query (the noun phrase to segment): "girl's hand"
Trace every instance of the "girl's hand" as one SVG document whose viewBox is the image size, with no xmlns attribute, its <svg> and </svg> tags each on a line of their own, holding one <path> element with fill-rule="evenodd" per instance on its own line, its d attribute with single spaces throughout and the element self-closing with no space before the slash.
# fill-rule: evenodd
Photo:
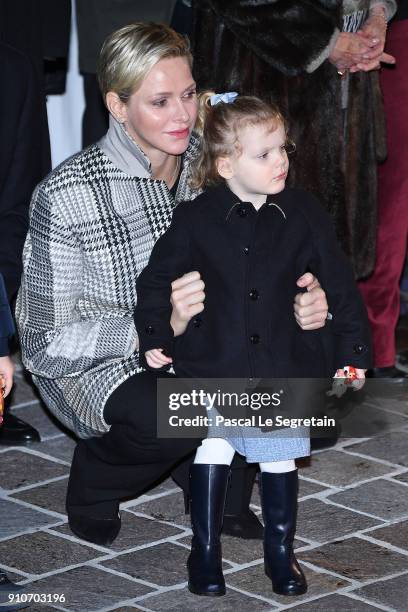
<svg viewBox="0 0 408 612">
<path fill-rule="evenodd" d="M 204 310 L 204 303 L 205 295 L 204 291 L 205 287 L 204 283 L 201 278 L 198 271 L 188 273 L 172 282 L 172 287 L 171 302 L 173 309 L 170 321 L 175 337 L 183 334 L 190 319 L 200 313 Z"/>
<path fill-rule="evenodd" d="M 304 330 L 314 330 L 324 327 L 328 312 L 328 306 L 325 293 L 321 287 L 319 281 L 309 272 L 302 275 L 297 281 L 297 286 L 301 288 L 306 288 L 307 292 L 298 293 L 295 297 L 294 306 L 295 319 L 300 327 Z"/>
<path fill-rule="evenodd" d="M 149 367 L 156 369 L 161 368 L 172 363 L 172 358 L 168 357 L 163 354 L 163 349 L 159 348 L 160 349 L 152 349 L 146 352 L 145 355 L 146 361 Z"/>
<path fill-rule="evenodd" d="M 0 386 L 4 391 L 4 397 L 7 397 L 13 385 L 13 377 L 15 368 L 13 362 L 9 356 L 0 357 Z"/>
</svg>

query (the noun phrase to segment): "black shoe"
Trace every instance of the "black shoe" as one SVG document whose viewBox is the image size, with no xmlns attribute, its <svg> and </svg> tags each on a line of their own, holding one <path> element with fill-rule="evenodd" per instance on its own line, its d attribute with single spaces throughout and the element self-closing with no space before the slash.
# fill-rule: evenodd
<svg viewBox="0 0 408 612">
<path fill-rule="evenodd" d="M 229 515 L 225 514 L 224 515 L 222 530 L 222 534 L 246 540 L 255 539 L 263 540 L 264 529 L 262 524 L 258 518 L 252 510 L 248 509 L 246 513 Z M 190 498 L 188 494 L 184 492 L 184 500 L 185 514 L 190 514 Z"/>
<path fill-rule="evenodd" d="M 249 507 L 255 478 L 259 467 L 253 463 L 242 468 L 240 467 L 232 468 L 227 494 L 222 532 L 224 534 L 243 539 L 263 539 L 264 532 L 263 525 Z"/>
<path fill-rule="evenodd" d="M 395 366 L 387 366 L 389 367 L 373 368 L 366 373 L 366 377 L 372 379 L 382 380 L 389 383 L 400 384 L 408 382 L 408 374 Z"/>
<path fill-rule="evenodd" d="M 24 609 L 29 607 L 29 603 L 12 603 L 9 596 L 16 596 L 16 600 L 19 595 L 21 595 L 27 591 L 27 587 L 17 585 L 10 581 L 6 574 L 0 570 L 0 609 L 8 610 L 8 611 Z"/>
<path fill-rule="evenodd" d="M 192 464 L 191 469 L 190 489 L 191 493 L 191 519 L 193 535 L 191 550 L 187 563 L 189 578 L 188 585 L 189 591 L 197 595 L 208 596 L 221 596 L 226 594 L 225 582 L 222 570 L 222 556 L 220 539 L 228 480 L 230 469 L 228 465 Z"/>
<path fill-rule="evenodd" d="M 404 368 L 408 368 L 408 350 L 403 350 L 398 353 L 397 356 L 398 365 L 399 365 Z"/>
<path fill-rule="evenodd" d="M 257 467 L 251 466 L 247 466 L 244 468 L 236 468 L 231 470 L 222 529 L 222 534 L 246 540 L 253 539 L 263 540 L 264 531 L 262 523 L 255 514 L 249 507 L 252 492 L 253 484 L 257 471 Z M 190 494 L 183 490 L 184 500 L 185 514 L 189 514 L 190 510 Z"/>
<path fill-rule="evenodd" d="M 264 551 L 265 573 L 271 579 L 273 591 L 281 595 L 301 595 L 307 591 L 307 585 L 305 577 L 298 563 L 293 550 L 293 545 L 296 528 L 297 511 L 298 479 L 297 469 L 286 473 L 261 473 L 261 490 L 262 508 L 265 526 Z"/>
<path fill-rule="evenodd" d="M 235 515 L 224 515 L 222 531 L 223 534 L 228 535 L 246 540 L 249 539 L 256 539 L 263 540 L 264 529 L 262 524 L 258 518 L 252 510 L 248 509 L 246 513 Z"/>
<path fill-rule="evenodd" d="M 335 445 L 338 441 L 341 434 L 341 426 L 338 420 L 336 421 L 335 427 L 326 428 L 320 427 L 311 427 L 311 437 L 310 442 L 312 451 L 320 450 L 325 448 L 329 448 Z"/>
<path fill-rule="evenodd" d="M 109 546 L 116 539 L 121 527 L 121 522 L 120 513 L 116 519 L 100 519 L 92 518 L 82 515 L 78 515 L 68 512 L 68 522 L 72 532 L 80 538 L 87 541 L 103 546 Z"/>
<path fill-rule="evenodd" d="M 2 427 L 0 429 L 0 445 L 14 446 L 31 444 L 35 442 L 41 442 L 40 436 L 37 430 L 27 423 L 16 416 L 11 412 L 7 410 L 4 415 L 4 419 Z"/>
</svg>

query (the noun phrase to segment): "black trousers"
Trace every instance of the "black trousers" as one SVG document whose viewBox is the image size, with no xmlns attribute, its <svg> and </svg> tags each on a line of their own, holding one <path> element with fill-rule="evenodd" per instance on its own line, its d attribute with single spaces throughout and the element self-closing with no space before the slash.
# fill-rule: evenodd
<svg viewBox="0 0 408 612">
<path fill-rule="evenodd" d="M 113 518 L 117 514 L 120 500 L 138 496 L 174 469 L 174 480 L 188 493 L 188 474 L 195 450 L 202 443 L 200 438 L 158 438 L 157 433 L 157 412 L 156 407 L 157 379 L 172 376 L 165 373 L 144 372 L 128 379 L 113 392 L 108 401 L 104 413 L 105 420 L 111 425 L 110 431 L 102 436 L 79 441 L 75 450 L 70 475 L 67 497 L 67 509 L 72 512 L 96 518 Z M 231 467 L 235 467 L 229 505 L 227 499 L 227 513 L 238 514 L 243 511 L 242 504 L 247 507 L 256 471 L 254 467 L 249 468 L 243 460 L 237 456 Z"/>
</svg>

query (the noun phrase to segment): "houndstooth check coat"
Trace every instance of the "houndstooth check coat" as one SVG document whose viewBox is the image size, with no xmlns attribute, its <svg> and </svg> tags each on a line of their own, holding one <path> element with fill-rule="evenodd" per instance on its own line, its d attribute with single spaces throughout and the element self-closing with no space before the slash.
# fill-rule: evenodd
<svg viewBox="0 0 408 612">
<path fill-rule="evenodd" d="M 67 160 L 52 172 L 35 190 L 31 205 L 29 230 L 23 253 L 24 272 L 17 302 L 16 315 L 21 343 L 23 360 L 48 408 L 65 425 L 82 438 L 104 434 L 110 429 L 103 417 L 104 407 L 109 396 L 120 384 L 139 371 L 138 340 L 132 314 L 136 305 L 136 278 L 147 263 L 154 243 L 169 225 L 175 202 L 164 182 L 151 179 L 150 162 L 121 126 L 112 117 L 109 131 L 101 141 Z M 183 168 L 176 196 L 176 202 L 195 197 L 188 185 L 189 165 L 199 144 L 194 135 L 183 158 Z"/>
</svg>

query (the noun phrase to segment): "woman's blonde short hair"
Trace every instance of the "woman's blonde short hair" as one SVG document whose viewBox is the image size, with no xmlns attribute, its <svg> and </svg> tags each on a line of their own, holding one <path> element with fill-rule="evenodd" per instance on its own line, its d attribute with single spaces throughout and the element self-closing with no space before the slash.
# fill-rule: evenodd
<svg viewBox="0 0 408 612">
<path fill-rule="evenodd" d="M 115 92 L 123 102 L 127 101 L 134 91 L 138 89 L 146 76 L 156 63 L 163 59 L 174 57 L 185 57 L 192 67 L 192 58 L 188 39 L 177 33 L 165 24 L 145 23 L 137 22 L 126 26 L 112 33 L 105 41 L 102 47 L 98 64 L 98 79 L 101 91 L 104 98 L 109 91 Z"/>
</svg>

